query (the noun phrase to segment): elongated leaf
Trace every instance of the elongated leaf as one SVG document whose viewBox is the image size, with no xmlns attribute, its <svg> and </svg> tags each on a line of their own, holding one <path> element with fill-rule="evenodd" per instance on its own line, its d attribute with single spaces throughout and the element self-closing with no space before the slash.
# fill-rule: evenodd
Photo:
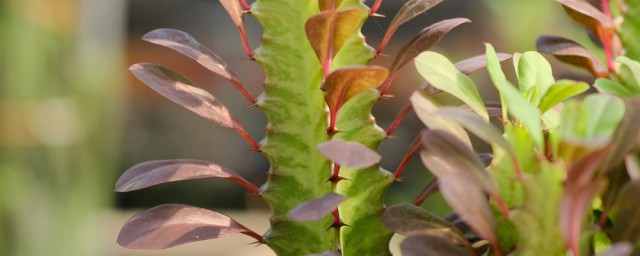
<svg viewBox="0 0 640 256">
<path fill-rule="evenodd" d="M 550 86 L 546 93 L 543 97 L 538 107 L 542 113 L 545 113 L 556 105 L 574 96 L 584 92 L 589 89 L 589 85 L 585 82 L 568 80 L 561 80 Z"/>
<path fill-rule="evenodd" d="M 525 95 L 533 105 L 537 106 L 540 102 L 548 89 L 555 81 L 552 73 L 551 66 L 543 56 L 537 52 L 529 51 L 522 54 L 518 62 L 517 71 L 518 82 L 520 91 L 525 94 Z"/>
<path fill-rule="evenodd" d="M 507 81 L 501 69 L 499 60 L 493 48 L 490 44 L 486 44 L 487 66 L 491 79 L 494 85 L 499 91 L 501 98 L 503 110 L 503 115 L 505 110 L 520 121 L 526 128 L 528 133 L 536 143 L 539 150 L 543 150 L 543 138 L 541 130 L 541 114 L 539 109 L 535 106 L 528 103 L 516 88 Z M 508 120 L 508 116 L 504 116 L 504 121 Z"/>
<path fill-rule="evenodd" d="M 439 237 L 451 242 L 459 244 L 468 244 L 466 237 L 457 228 L 447 221 L 419 207 L 409 204 L 399 204 L 387 208 L 382 218 L 382 222 L 390 229 L 395 232 L 406 236 L 410 236 L 420 234 L 426 234 Z"/>
<path fill-rule="evenodd" d="M 288 218 L 296 221 L 305 222 L 317 221 L 322 219 L 329 214 L 338 208 L 339 205 L 346 200 L 347 197 L 331 192 L 320 198 L 307 201 L 299 205 L 293 209 L 288 212 L 287 216 Z"/>
<path fill-rule="evenodd" d="M 232 117 L 228 109 L 212 95 L 204 90 L 198 88 L 190 81 L 176 73 L 166 68 L 157 65 L 146 63 L 133 64 L 129 69 L 136 77 L 160 94 L 199 115 L 224 127 L 231 128 L 235 128 L 239 125 L 236 120 Z"/>
<path fill-rule="evenodd" d="M 415 91 L 410 98 L 411 103 L 415 112 L 421 121 L 429 128 L 435 130 L 443 130 L 451 133 L 468 146 L 471 147 L 472 145 L 468 135 L 462 126 L 451 120 L 442 117 L 436 114 L 440 106 L 440 105 L 434 97 L 426 93 Z"/>
<path fill-rule="evenodd" d="M 148 42 L 167 47 L 179 52 L 190 58 L 195 60 L 206 68 L 228 80 L 239 83 L 239 80 L 234 73 L 220 57 L 201 44 L 190 35 L 182 31 L 174 29 L 156 29 L 144 35 L 142 39 Z"/>
<path fill-rule="evenodd" d="M 223 178 L 228 179 L 245 187 L 254 192 L 258 192 L 257 188 L 236 173 L 224 167 L 204 161 L 184 159 L 178 159 L 176 160 L 164 160 L 150 161 L 138 164 L 127 170 L 118 180 L 115 187 L 116 192 L 125 192 L 137 190 L 159 184 L 176 181 L 207 178 Z"/>
<path fill-rule="evenodd" d="M 346 67 L 336 70 L 329 75 L 324 84 L 325 95 L 325 99 L 332 113 L 334 113 L 346 102 L 359 93 L 379 86 L 385 81 L 388 75 L 388 71 L 385 67 L 370 65 L 368 66 L 352 66 Z"/>
<path fill-rule="evenodd" d="M 146 249 L 155 250 L 168 248 L 187 243 L 223 237 L 239 233 L 248 234 L 256 234 L 227 216 L 216 212 L 191 206 L 175 204 L 168 204 L 155 207 L 137 214 L 127 221 L 122 228 L 118 236 L 118 244 L 124 247 L 132 249 Z"/>
<path fill-rule="evenodd" d="M 594 55 L 588 50 L 576 42 L 562 37 L 550 36 L 542 36 L 537 39 L 536 44 L 537 50 L 542 53 L 551 54 L 561 61 L 567 63 L 587 69 L 596 77 L 608 77 L 608 71 L 595 55 Z"/>
<path fill-rule="evenodd" d="M 575 0 L 555 0 L 559 3 L 562 4 L 565 10 L 570 17 L 576 22 L 585 26 L 595 34 L 599 34 L 599 30 L 603 29 L 610 30 L 614 28 L 614 25 L 612 20 L 599 10 L 585 1 Z"/>
<path fill-rule="evenodd" d="M 480 69 L 484 68 L 487 64 L 486 59 L 487 61 L 486 55 L 482 54 L 483 55 L 479 55 L 459 61 L 454 64 L 456 68 L 463 74 L 468 75 Z M 508 59 L 512 57 L 512 54 L 502 53 L 497 53 L 497 56 L 500 62 Z"/>
<path fill-rule="evenodd" d="M 507 152 L 512 155 L 515 153 L 511 145 L 506 140 L 498 129 L 489 123 L 487 123 L 474 113 L 458 108 L 448 107 L 444 107 L 439 109 L 436 113 L 442 117 L 451 119 L 463 126 L 466 129 L 488 143 L 497 145 Z"/>
<path fill-rule="evenodd" d="M 219 1 L 231 18 L 235 25 L 241 35 L 246 37 L 246 30 L 244 22 L 244 10 L 241 4 L 238 0 L 219 0 Z"/>
<path fill-rule="evenodd" d="M 380 162 L 381 156 L 376 152 L 357 142 L 349 142 L 339 139 L 334 139 L 318 145 L 318 148 L 323 155 L 333 162 L 347 168 L 354 168 L 359 169 L 369 167 Z"/>
<path fill-rule="evenodd" d="M 347 40 L 356 30 L 359 26 L 362 13 L 360 9 L 349 9 L 342 11 L 328 11 L 322 12 L 308 19 L 305 25 L 305 30 L 312 47 L 321 63 L 325 63 L 329 57 L 335 57 Z"/>
<path fill-rule="evenodd" d="M 614 242 L 627 241 L 637 245 L 640 240 L 640 210 L 637 206 L 637 198 L 640 193 L 640 180 L 636 179 L 627 183 L 621 191 L 617 200 L 617 213 L 614 219 L 615 224 L 612 231 L 612 238 Z"/>
<path fill-rule="evenodd" d="M 378 47 L 379 51 L 384 48 L 390 39 L 400 26 L 405 23 L 423 13 L 442 2 L 442 0 L 409 0 L 398 12 L 392 21 L 385 34 L 382 40 L 382 44 Z"/>
<path fill-rule="evenodd" d="M 625 87 L 625 86 L 614 81 L 606 78 L 598 78 L 594 83 L 594 87 L 600 92 L 607 93 L 624 97 L 630 97 L 634 95 L 634 93 Z"/>
<path fill-rule="evenodd" d="M 475 85 L 471 79 L 456 69 L 456 67 L 443 55 L 433 52 L 426 51 L 422 53 L 416 58 L 415 63 L 418 72 L 433 86 L 458 98 L 466 104 L 485 120 L 489 120 L 489 116 Z"/>
<path fill-rule="evenodd" d="M 459 256 L 468 256 L 472 254 L 464 249 L 444 239 L 433 236 L 427 235 L 418 235 L 414 236 L 411 236 L 407 238 L 402 242 L 401 247 L 402 254 L 405 256 L 413 256 L 436 255 Z"/>
<path fill-rule="evenodd" d="M 481 162 L 471 150 L 455 137 L 443 131 L 435 130 L 429 130 L 422 133 L 423 145 L 425 149 L 421 154 L 422 161 L 433 174 L 437 176 L 440 190 L 447 201 L 459 216 L 479 235 L 493 244 L 497 244 L 495 220 L 490 209 L 484 192 L 494 195 L 498 195 L 495 185 L 485 170 Z"/>
<path fill-rule="evenodd" d="M 421 31 L 408 43 L 399 51 L 390 69 L 392 73 L 398 70 L 415 58 L 421 53 L 430 49 L 434 46 L 451 30 L 461 24 L 466 23 L 470 23 L 471 21 L 465 18 L 458 18 L 454 19 L 450 19 L 441 21 L 430 26 Z"/>
</svg>

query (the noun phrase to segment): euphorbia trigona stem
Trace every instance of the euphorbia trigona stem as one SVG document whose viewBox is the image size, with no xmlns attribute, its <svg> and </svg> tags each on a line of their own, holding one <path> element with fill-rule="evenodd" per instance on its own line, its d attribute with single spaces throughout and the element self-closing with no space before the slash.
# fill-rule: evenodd
<svg viewBox="0 0 640 256">
<path fill-rule="evenodd" d="M 421 145 L 421 136 L 417 136 L 414 140 L 405 154 L 399 165 L 395 171 L 394 174 L 394 178 L 396 179 L 400 176 L 415 153 L 417 152 Z"/>
<path fill-rule="evenodd" d="M 398 114 L 392 123 L 389 127 L 386 132 L 387 136 L 390 136 L 395 130 L 406 116 L 412 109 L 412 105 L 410 103 L 406 103 L 404 107 L 402 109 Z"/>
<path fill-rule="evenodd" d="M 376 0 L 372 6 L 370 10 L 370 15 L 374 15 L 379 8 L 381 4 L 382 0 Z"/>
</svg>

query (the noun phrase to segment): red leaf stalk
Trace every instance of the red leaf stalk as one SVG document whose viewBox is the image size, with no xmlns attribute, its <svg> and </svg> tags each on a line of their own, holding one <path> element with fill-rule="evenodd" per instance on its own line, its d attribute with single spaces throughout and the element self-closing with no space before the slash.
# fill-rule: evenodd
<svg viewBox="0 0 640 256">
<path fill-rule="evenodd" d="M 370 15 L 374 16 L 376 12 L 379 8 L 381 4 L 382 0 L 376 0 L 372 6 L 370 10 L 369 16 Z"/>
<path fill-rule="evenodd" d="M 257 100 L 249 93 L 243 85 L 238 82 L 231 80 L 233 81 L 231 81 L 236 88 L 250 101 L 252 105 L 255 104 L 256 104 Z"/>
<path fill-rule="evenodd" d="M 238 124 L 235 128 L 234 126 L 234 128 L 239 135 L 251 146 L 253 151 L 259 152 L 260 150 L 260 146 L 246 131 L 244 127 Z"/>
<path fill-rule="evenodd" d="M 386 94 L 386 93 L 389 89 L 391 85 L 395 79 L 397 75 L 397 72 L 394 72 L 385 82 L 384 86 L 383 87 L 380 91 L 380 95 L 382 96 Z"/>
<path fill-rule="evenodd" d="M 414 140 L 405 154 L 399 165 L 394 172 L 394 178 L 397 179 L 403 172 L 406 167 L 413 156 L 417 152 L 421 145 L 421 141 L 420 136 L 417 136 Z"/>
<path fill-rule="evenodd" d="M 402 110 L 400 111 L 392 123 L 389 127 L 386 132 L 386 135 L 389 136 L 393 133 L 409 112 L 413 109 L 411 104 L 410 103 L 406 103 Z"/>
<path fill-rule="evenodd" d="M 243 7 L 246 11 L 250 11 L 251 10 L 251 6 L 248 4 L 246 0 L 240 0 L 241 3 Z"/>
<path fill-rule="evenodd" d="M 397 29 L 398 28 L 394 29 L 385 34 L 385 36 L 382 40 L 379 46 L 377 47 L 376 52 L 376 56 L 379 56 L 382 52 L 386 46 L 389 42 L 391 38 Z"/>
</svg>

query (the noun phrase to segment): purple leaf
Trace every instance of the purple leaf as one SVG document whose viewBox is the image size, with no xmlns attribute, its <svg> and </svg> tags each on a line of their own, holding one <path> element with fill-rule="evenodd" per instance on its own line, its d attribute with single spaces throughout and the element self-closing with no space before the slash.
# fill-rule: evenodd
<svg viewBox="0 0 640 256">
<path fill-rule="evenodd" d="M 349 142 L 338 139 L 334 139 L 320 144 L 318 146 L 319 151 L 326 157 L 333 162 L 343 167 L 359 169 L 365 168 L 371 166 L 380 162 L 381 156 L 376 152 L 357 142 Z"/>
<path fill-rule="evenodd" d="M 240 233 L 253 237 L 261 241 L 261 237 L 254 232 L 243 226 L 227 216 L 216 212 L 191 206 L 174 204 L 168 204 L 155 207 L 137 214 L 127 221 L 122 228 L 117 239 L 118 244 L 126 248 L 135 249 L 144 249 L 155 250 L 168 248 L 187 243 L 218 238 Z"/>
<path fill-rule="evenodd" d="M 430 49 L 438 43 L 449 31 L 463 23 L 470 23 L 471 21 L 465 18 L 456 18 L 441 21 L 426 28 L 421 31 L 408 43 L 399 51 L 390 69 L 391 73 L 394 73 L 416 57 L 421 53 Z"/>
<path fill-rule="evenodd" d="M 175 160 L 162 160 L 150 161 L 135 165 L 126 171 L 118 180 L 116 184 L 116 192 L 125 192 L 137 190 L 155 185 L 169 182 L 186 180 L 208 178 L 225 178 L 239 184 L 255 193 L 259 192 L 257 188 L 236 173 L 224 167 L 204 161 L 183 159 Z"/>
<path fill-rule="evenodd" d="M 435 255 L 458 256 L 467 256 L 472 255 L 470 252 L 444 239 L 434 236 L 422 234 L 408 237 L 401 243 L 401 251 L 404 256 L 414 256 Z"/>
<path fill-rule="evenodd" d="M 385 34 L 380 45 L 377 50 L 377 53 L 380 53 L 384 49 L 391 38 L 400 26 L 412 19 L 423 13 L 442 2 L 442 0 L 409 0 L 398 12 L 392 21 Z"/>
<path fill-rule="evenodd" d="M 288 212 L 287 216 L 289 219 L 301 222 L 306 222 L 317 221 L 323 218 L 338 208 L 339 205 L 346 200 L 347 197 L 331 192 L 320 198 L 307 201 L 299 205 L 293 209 Z"/>
<path fill-rule="evenodd" d="M 585 26 L 594 33 L 598 35 L 601 30 L 610 30 L 614 29 L 613 21 L 604 14 L 604 13 L 588 3 L 584 1 L 578 0 L 556 0 L 556 2 L 562 4 L 565 10 L 570 17 L 576 22 Z"/>
<path fill-rule="evenodd" d="M 419 207 L 408 204 L 399 204 L 386 209 L 382 217 L 382 221 L 385 226 L 396 233 L 407 236 L 410 236 L 420 234 L 426 234 L 439 237 L 451 242 L 454 242 L 458 244 L 468 244 L 466 237 L 455 227 L 447 221 Z"/>
<path fill-rule="evenodd" d="M 479 55 L 459 61 L 455 63 L 455 67 L 463 74 L 468 75 L 482 68 L 486 67 L 486 55 L 482 54 L 483 55 Z M 499 61 L 503 61 L 511 58 L 512 56 L 511 54 L 503 53 L 497 53 Z"/>
<path fill-rule="evenodd" d="M 231 128 L 237 128 L 239 125 L 236 120 L 232 117 L 228 109 L 212 95 L 206 91 L 196 87 L 191 81 L 168 69 L 157 65 L 146 63 L 133 64 L 129 69 L 136 77 L 160 94 L 199 115 L 224 127 Z"/>
<path fill-rule="evenodd" d="M 598 59 L 596 56 L 576 42 L 565 38 L 552 36 L 542 36 L 537 39 L 536 46 L 539 52 L 553 55 L 561 61 L 567 63 L 587 69 L 596 77 L 608 77 L 608 71 Z"/>
</svg>

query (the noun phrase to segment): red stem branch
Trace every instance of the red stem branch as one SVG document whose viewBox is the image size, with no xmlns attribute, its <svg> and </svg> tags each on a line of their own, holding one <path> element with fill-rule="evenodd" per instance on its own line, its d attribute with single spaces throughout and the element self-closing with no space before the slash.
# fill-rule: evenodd
<svg viewBox="0 0 640 256">
<path fill-rule="evenodd" d="M 405 154 L 399 165 L 394 172 L 394 178 L 397 179 L 403 172 L 411 159 L 416 152 L 417 152 L 421 145 L 421 136 L 417 136 L 413 141 L 409 148 Z"/>
<path fill-rule="evenodd" d="M 406 103 L 402 110 L 400 111 L 392 123 L 389 127 L 386 132 L 386 135 L 389 136 L 393 133 L 409 112 L 413 109 L 411 104 L 410 103 Z"/>
</svg>

